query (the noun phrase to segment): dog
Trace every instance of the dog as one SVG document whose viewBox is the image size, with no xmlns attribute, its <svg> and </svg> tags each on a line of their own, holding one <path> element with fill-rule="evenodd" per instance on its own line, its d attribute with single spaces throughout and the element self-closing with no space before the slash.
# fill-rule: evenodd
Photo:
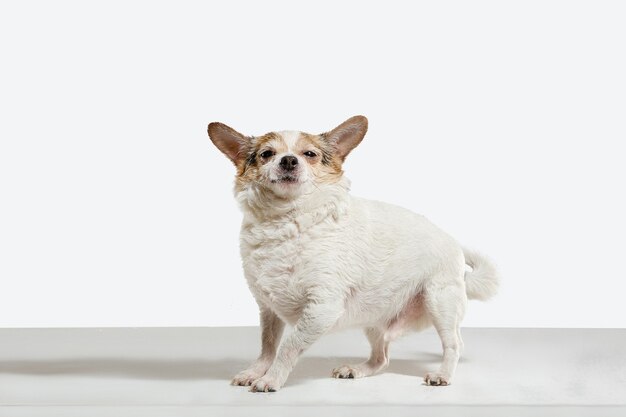
<svg viewBox="0 0 626 417">
<path fill-rule="evenodd" d="M 327 332 L 350 327 L 363 327 L 372 349 L 369 359 L 360 364 L 340 366 L 331 372 L 334 378 L 358 378 L 372 375 L 385 369 L 389 363 L 388 344 L 408 330 L 420 330 L 434 324 L 442 343 L 443 357 L 439 370 L 424 375 L 425 385 L 444 386 L 450 384 L 463 346 L 459 327 L 469 299 L 487 300 L 496 293 L 499 281 L 496 267 L 484 256 L 462 247 L 451 237 L 420 215 L 394 205 L 352 197 L 349 192 L 350 182 L 343 174 L 342 165 L 348 155 L 362 140 L 367 132 L 368 120 L 363 116 L 354 116 L 327 133 L 313 134 L 296 131 L 277 131 L 258 136 L 245 136 L 224 124 L 216 122 L 208 124 L 208 134 L 215 146 L 233 162 L 236 168 L 235 196 L 244 214 L 240 234 L 240 248 L 245 278 L 259 307 L 262 335 L 260 356 L 249 368 L 237 374 L 232 381 L 232 385 L 249 386 L 252 392 L 274 392 L 282 387 L 303 351 Z M 285 323 L 293 326 L 292 332 L 281 341 Z"/>
</svg>

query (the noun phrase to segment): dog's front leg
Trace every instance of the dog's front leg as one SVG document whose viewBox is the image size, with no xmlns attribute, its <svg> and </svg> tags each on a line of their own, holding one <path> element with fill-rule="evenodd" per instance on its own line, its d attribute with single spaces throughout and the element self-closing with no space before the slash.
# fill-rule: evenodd
<svg viewBox="0 0 626 417">
<path fill-rule="evenodd" d="M 292 332 L 281 345 L 275 360 L 268 370 L 265 375 L 252 383 L 250 390 L 254 392 L 270 392 L 275 391 L 282 387 L 292 369 L 295 365 L 300 354 L 319 338 L 332 328 L 343 312 L 343 304 L 339 305 L 323 303 L 313 303 L 306 306 L 302 315 L 297 322 Z"/>
<path fill-rule="evenodd" d="M 260 321 L 262 332 L 262 346 L 261 353 L 257 360 L 247 369 L 238 373 L 233 379 L 231 385 L 249 386 L 254 381 L 263 376 L 270 367 L 276 356 L 277 349 L 285 326 L 284 322 L 269 309 L 260 305 Z"/>
</svg>

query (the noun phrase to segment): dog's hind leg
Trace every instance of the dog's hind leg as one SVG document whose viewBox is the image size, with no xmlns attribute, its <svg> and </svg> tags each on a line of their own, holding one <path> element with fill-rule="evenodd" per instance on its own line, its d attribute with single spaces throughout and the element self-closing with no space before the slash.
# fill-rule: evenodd
<svg viewBox="0 0 626 417">
<path fill-rule="evenodd" d="M 442 286 L 429 288 L 424 292 L 425 307 L 438 333 L 442 343 L 443 353 L 442 363 L 438 371 L 426 373 L 424 380 L 427 385 L 449 385 L 454 374 L 460 355 L 462 343 L 459 326 L 464 315 L 467 299 L 464 286 L 460 283 L 455 282 Z"/>
<path fill-rule="evenodd" d="M 332 372 L 333 378 L 359 378 L 369 376 L 378 372 L 386 368 L 389 363 L 388 348 L 390 341 L 384 332 L 376 328 L 366 328 L 365 331 L 371 346 L 371 353 L 368 360 L 359 364 L 353 365 L 346 365 L 335 368 Z"/>
</svg>

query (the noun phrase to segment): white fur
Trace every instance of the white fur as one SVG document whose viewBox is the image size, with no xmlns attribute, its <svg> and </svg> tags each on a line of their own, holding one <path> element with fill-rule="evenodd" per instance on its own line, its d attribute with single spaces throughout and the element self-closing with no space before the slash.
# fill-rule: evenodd
<svg viewBox="0 0 626 417">
<path fill-rule="evenodd" d="M 459 328 L 469 298 L 487 299 L 495 293 L 498 281 L 495 269 L 485 258 L 462 248 L 456 241 L 422 216 L 392 205 L 352 197 L 349 193 L 349 182 L 345 177 L 335 184 L 313 184 L 304 162 L 301 182 L 285 191 L 278 192 L 260 183 L 251 183 L 235 195 L 244 213 L 241 231 L 241 253 L 246 280 L 261 310 L 263 341 L 261 356 L 252 366 L 235 377 L 233 383 L 237 385 L 251 385 L 251 391 L 275 391 L 283 385 L 302 351 L 325 333 L 349 327 L 363 327 L 372 346 L 371 357 L 364 363 L 336 368 L 332 374 L 340 378 L 368 376 L 383 369 L 389 363 L 388 344 L 406 330 L 418 330 L 434 323 L 442 341 L 444 356 L 440 369 L 425 376 L 426 383 L 432 385 L 448 385 L 456 368 L 462 345 Z M 294 325 L 293 330 L 279 346 L 285 322 Z M 283 133 L 286 142 L 291 149 L 297 138 Z M 466 262 L 474 269 L 466 273 Z"/>
<path fill-rule="evenodd" d="M 298 131 L 291 131 L 288 130 L 284 131 L 277 132 L 281 137 L 282 139 L 289 149 L 294 149 L 298 140 L 300 136 L 300 132 Z"/>
</svg>

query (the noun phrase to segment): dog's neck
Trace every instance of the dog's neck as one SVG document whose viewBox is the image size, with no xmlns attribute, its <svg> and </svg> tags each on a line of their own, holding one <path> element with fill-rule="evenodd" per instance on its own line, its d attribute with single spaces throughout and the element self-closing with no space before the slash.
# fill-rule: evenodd
<svg viewBox="0 0 626 417">
<path fill-rule="evenodd" d="M 311 222 L 316 223 L 330 216 L 337 218 L 346 212 L 349 195 L 350 181 L 343 176 L 338 182 L 330 184 L 311 185 L 305 192 L 297 196 L 281 197 L 268 189 L 256 184 L 251 184 L 244 189 L 236 193 L 236 198 L 241 207 L 245 217 L 256 223 L 270 221 L 274 222 L 281 221 Z"/>
</svg>

